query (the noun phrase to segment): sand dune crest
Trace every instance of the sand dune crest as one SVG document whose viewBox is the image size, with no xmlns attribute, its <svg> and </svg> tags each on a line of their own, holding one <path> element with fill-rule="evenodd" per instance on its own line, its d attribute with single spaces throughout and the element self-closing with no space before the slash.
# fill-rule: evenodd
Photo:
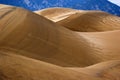
<svg viewBox="0 0 120 80">
<path fill-rule="evenodd" d="M 57 23 L 58 24 L 63 26 L 74 31 L 87 32 L 92 32 L 103 31 L 118 30 L 120 29 L 119 25 L 120 23 L 120 18 L 116 16 L 114 16 L 110 14 L 100 11 L 86 11 L 70 9 L 64 8 L 54 8 L 52 9 L 46 9 L 41 11 L 35 12 L 37 13 L 43 16 L 44 16 L 49 19 Z M 45 12 L 47 13 L 51 12 L 49 11 L 52 11 L 52 13 L 46 15 Z M 52 14 L 52 18 L 51 16 Z M 61 14 L 62 13 L 64 14 Z"/>
</svg>

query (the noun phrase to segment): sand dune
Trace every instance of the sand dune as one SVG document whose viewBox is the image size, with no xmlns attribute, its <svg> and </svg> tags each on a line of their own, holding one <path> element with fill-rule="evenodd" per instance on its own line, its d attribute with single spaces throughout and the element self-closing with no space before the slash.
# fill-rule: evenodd
<svg viewBox="0 0 120 80">
<path fill-rule="evenodd" d="M 74 68 L 67 68 L 73 70 L 87 74 L 88 74 L 94 77 L 102 78 L 104 80 L 104 79 L 111 80 L 119 80 L 120 78 L 120 61 L 118 60 L 113 60 L 115 61 L 110 61 L 104 62 L 91 66 L 84 68 L 76 68 L 78 67 Z"/>
<path fill-rule="evenodd" d="M 95 80 L 101 80 L 98 78 L 90 77 L 89 75 L 82 73 L 71 70 L 65 69 L 61 67 L 56 66 L 51 64 L 36 60 L 22 56 L 18 55 L 13 54 L 15 53 L 8 52 L 4 52 L 0 51 L 0 80 L 81 80 L 79 79 L 86 80 L 90 80 L 88 79 Z"/>
<path fill-rule="evenodd" d="M 79 12 L 77 10 L 68 8 L 46 8 L 48 9 L 44 9 L 39 11 L 36 11 L 34 12 L 45 17 L 55 22 L 62 20 L 77 12 Z"/>
<path fill-rule="evenodd" d="M 81 80 L 79 79 L 86 80 L 119 80 L 120 78 L 120 62 L 119 60 L 113 61 L 104 62 L 102 63 L 91 66 L 84 68 L 67 68 L 54 65 L 44 62 L 30 58 L 24 57 L 25 56 L 15 55 L 17 54 L 12 52 L 6 51 L 0 51 L 0 80 Z"/>
<path fill-rule="evenodd" d="M 81 26 L 81 27 L 88 26 L 88 25 L 91 26 L 91 27 L 89 27 L 89 29 L 85 28 L 82 29 L 87 30 L 87 31 L 84 32 L 80 31 L 74 32 L 81 36 L 78 37 L 81 37 L 85 39 L 86 41 L 87 42 L 88 42 L 90 46 L 89 48 L 92 48 L 92 53 L 90 52 L 89 54 L 97 58 L 97 60 L 102 61 L 111 60 L 115 60 L 120 59 L 120 53 L 119 55 L 120 51 L 119 47 L 120 43 L 119 45 L 120 38 L 117 36 L 115 36 L 120 34 L 119 28 L 118 30 L 116 27 L 120 28 L 119 27 L 119 20 L 120 18 L 116 16 L 111 15 L 107 13 L 98 11 L 82 11 L 80 12 L 78 11 L 76 9 L 75 13 L 71 15 L 69 15 L 69 17 L 65 19 L 58 21 L 58 23 L 62 21 L 63 21 L 64 24 L 64 21 L 69 28 L 70 26 L 77 29 L 78 31 L 80 27 L 76 27 L 74 26 Z M 50 10 L 51 10 L 55 10 L 59 12 L 60 10 L 62 14 L 62 9 L 65 10 L 64 8 L 54 8 L 53 9 L 47 9 L 43 10 L 40 12 L 39 13 L 44 16 L 43 12 L 49 13 Z M 98 19 L 98 18 L 104 21 L 104 19 L 106 20 L 105 24 L 98 24 L 102 22 L 98 21 L 98 23 L 97 23 L 94 21 Z M 89 18 L 84 17 L 84 19 L 82 18 L 81 17 L 84 14 L 88 15 L 90 16 L 86 16 Z M 93 24 L 88 24 L 90 23 L 86 21 L 91 21 L 89 22 L 94 23 L 101 27 L 97 27 L 97 26 Z M 55 13 L 54 12 L 54 11 L 53 12 L 52 14 L 47 14 L 47 17 L 49 17 L 49 15 L 57 14 Z M 91 30 L 93 30 L 93 28 L 90 28 L 93 27 L 95 27 L 94 30 L 96 30 L 96 31 L 91 33 Z M 68 10 L 70 10 L 70 9 L 66 9 L 66 14 L 67 13 L 68 15 L 69 11 L 67 11 Z M 58 16 L 62 15 L 58 13 L 55 17 Z M 79 20 L 84 21 L 82 20 L 86 20 L 85 21 L 81 23 Z M 71 12 L 74 12 L 74 9 L 73 11 L 71 8 Z M 68 21 L 68 22 L 67 24 L 64 20 Z M 69 18 L 72 16 L 74 18 Z M 78 15 L 81 15 L 80 18 Z M 93 18 L 94 18 L 94 20 L 90 19 Z M 103 31 L 102 29 L 103 27 L 104 29 Z M 97 30 L 97 29 L 101 29 L 101 30 Z M 110 19 L 105 19 L 108 18 Z M 98 32 L 101 31 L 103 32 Z M 89 32 L 87 32 L 88 30 Z M 77 11 L 77 14 L 76 12 Z M 85 22 L 87 23 L 84 23 Z M 72 25 L 73 24 L 75 25 Z M 112 31 L 113 30 L 115 31 Z"/>
<path fill-rule="evenodd" d="M 120 28 L 119 26 L 120 22 L 120 18 L 116 16 L 114 16 L 110 14 L 100 11 L 87 11 L 75 10 L 64 8 L 66 9 L 62 8 L 56 8 L 52 9 L 46 9 L 41 11 L 35 12 L 41 15 L 46 17 L 47 18 L 57 23 L 58 24 L 68 28 L 69 29 L 74 30 L 72 31 L 88 32 L 104 31 L 115 30 L 119 30 Z M 60 13 L 64 12 L 63 13 L 63 14 Z M 51 12 L 49 11 L 52 11 L 52 13 Z M 45 14 L 48 13 L 47 15 Z M 55 13 L 54 11 L 55 9 Z M 50 15 L 49 13 L 50 12 Z M 51 16 L 52 15 L 52 18 Z"/>
<path fill-rule="evenodd" d="M 95 49 L 97 50 L 95 50 L 98 54 L 100 59 L 101 57 L 102 60 L 106 60 L 111 59 L 109 60 L 113 59 L 115 60 L 116 59 L 120 59 L 118 56 L 120 56 L 120 51 L 119 47 L 120 43 L 119 44 L 120 38 L 120 37 L 116 36 L 120 34 L 120 31 L 118 30 L 114 30 L 116 31 L 101 32 L 86 33 L 82 33 L 78 32 L 79 35 L 82 36 L 91 43 L 91 46 Z"/>
<path fill-rule="evenodd" d="M 82 11 L 77 10 L 60 8 L 46 9 L 39 11 L 33 12 L 23 9 L 15 7 L 3 5 L 0 5 L 0 80 L 81 80 L 120 80 L 120 70 L 119 66 L 120 62 L 120 54 L 119 43 L 120 39 L 118 35 L 120 34 L 119 25 L 119 17 L 111 15 L 107 13 L 98 11 Z"/>
<path fill-rule="evenodd" d="M 43 17 L 23 9 L 17 8 L 12 7 L 14 8 L 9 7 L 11 8 L 3 8 L 0 10 L 6 10 L 0 15 L 3 16 L 0 22 L 1 28 L 0 41 L 0 45 L 1 49 L 9 50 L 14 51 L 19 54 L 37 59 L 45 61 L 62 66 L 87 66 L 99 62 L 99 58 L 98 60 L 95 56 L 97 55 L 92 55 L 89 53 L 94 53 L 91 48 L 89 43 L 83 38 L 79 36 L 79 34 L 73 32 L 61 26 L 57 25 L 51 21 L 50 21 Z M 87 60 L 84 59 L 86 58 Z M 86 50 L 87 48 L 87 52 Z M 81 55 L 81 59 L 80 57 Z"/>
<path fill-rule="evenodd" d="M 58 22 L 57 23 L 70 29 L 75 31 L 86 32 L 90 32 L 103 31 L 118 30 L 120 29 L 120 25 L 119 27 L 120 22 L 120 18 L 116 16 L 111 15 L 107 13 L 98 11 L 99 12 L 95 11 L 89 11 L 87 12 L 79 13 L 79 12 L 72 15 L 67 18 L 62 20 Z"/>
</svg>

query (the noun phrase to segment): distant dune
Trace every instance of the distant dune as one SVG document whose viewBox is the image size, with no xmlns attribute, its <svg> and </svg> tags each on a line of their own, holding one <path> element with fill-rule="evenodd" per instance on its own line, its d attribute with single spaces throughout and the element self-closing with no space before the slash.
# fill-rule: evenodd
<svg viewBox="0 0 120 80">
<path fill-rule="evenodd" d="M 55 22 L 56 22 L 56 23 L 68 28 L 69 29 L 74 30 L 72 31 L 88 32 L 104 31 L 115 30 L 119 30 L 120 28 L 119 23 L 120 25 L 120 18 L 116 16 L 114 16 L 110 14 L 100 11 L 86 11 L 78 10 L 63 8 L 54 8 L 50 9 L 47 9 L 39 11 L 37 11 L 35 12 L 43 16 L 44 16 L 49 19 Z"/>
<path fill-rule="evenodd" d="M 44 9 L 39 11 L 36 11 L 34 12 L 45 17 L 55 22 L 62 20 L 70 16 L 70 15 L 75 13 L 79 11 L 78 10 L 67 8 L 46 8 L 48 9 Z"/>
<path fill-rule="evenodd" d="M 0 80 L 120 80 L 120 51 L 119 47 L 120 43 L 119 44 L 120 39 L 119 35 L 120 33 L 120 29 L 119 31 L 120 26 L 119 22 L 120 18 L 104 12 L 98 11 L 87 11 L 77 10 L 66 8 L 51 8 L 33 12 L 23 9 L 16 7 L 8 6 L 4 5 L 0 5 Z"/>
<path fill-rule="evenodd" d="M 78 10 L 67 8 L 46 8 L 48 9 L 44 9 L 39 11 L 36 11 L 34 12 L 45 17 L 55 22 L 57 22 L 66 18 L 73 14 L 77 13 L 75 12 L 80 12 Z"/>
</svg>

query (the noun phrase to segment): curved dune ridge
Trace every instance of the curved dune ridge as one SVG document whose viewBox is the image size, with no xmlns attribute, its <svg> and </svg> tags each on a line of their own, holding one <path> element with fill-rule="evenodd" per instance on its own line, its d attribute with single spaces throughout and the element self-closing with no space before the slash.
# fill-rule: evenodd
<svg viewBox="0 0 120 80">
<path fill-rule="evenodd" d="M 4 5 L 0 5 L 0 80 L 120 80 L 120 54 L 119 43 L 120 39 L 118 35 L 120 34 L 119 27 L 119 17 L 111 15 L 110 14 L 98 11 L 82 11 L 72 9 L 64 8 L 52 8 L 46 9 L 39 11 L 31 12 L 27 10 L 21 8 Z M 103 31 L 105 32 L 98 32 Z"/>
<path fill-rule="evenodd" d="M 67 8 L 61 8 L 57 7 L 55 8 L 51 8 L 43 9 L 38 11 L 34 11 L 34 12 L 47 18 L 55 22 L 57 22 L 64 19 L 77 12 L 78 12 L 78 10 Z"/>
<path fill-rule="evenodd" d="M 49 19 L 57 23 L 58 24 L 63 26 L 74 31 L 85 32 L 91 32 L 104 31 L 119 30 L 120 28 L 119 23 L 120 25 L 120 18 L 116 16 L 114 16 L 110 14 L 100 11 L 88 11 L 78 10 L 63 8 L 55 8 L 51 9 L 47 9 L 39 11 L 34 12 L 40 15 L 44 16 Z"/>
<path fill-rule="evenodd" d="M 93 64 L 98 62 L 97 60 L 93 60 L 97 58 L 90 57 L 90 55 L 87 51 L 91 52 L 91 50 L 89 46 L 85 40 L 77 34 L 63 27 L 61 27 L 43 17 L 23 9 L 17 8 L 12 7 L 14 8 L 9 7 L 11 8 L 3 8 L 6 12 L 0 15 L 3 16 L 0 23 L 1 24 L 1 28 L 0 45 L 1 49 L 10 50 L 16 52 L 25 56 L 28 56 L 37 59 L 50 62 L 58 65 L 65 66 L 85 66 Z M 87 58 L 89 59 L 83 62 L 84 58 Z M 82 52 L 86 54 L 82 54 L 79 52 Z M 81 56 L 84 57 L 82 58 L 78 57 Z M 76 44 L 73 42 L 77 42 L 77 44 Z M 85 50 L 88 48 L 88 51 Z M 5 14 L 6 16 L 2 15 Z M 75 56 L 74 53 L 76 53 L 76 54 Z M 80 55 L 78 56 L 77 57 L 76 55 Z M 80 38 L 81 40 L 81 41 L 79 40 Z M 92 60 L 91 61 L 91 62 L 88 61 Z M 78 63 L 83 63 L 81 64 Z M 73 37 L 74 35 L 74 39 Z"/>
<path fill-rule="evenodd" d="M 94 77 L 102 78 L 104 80 L 104 79 L 113 80 L 117 80 L 118 79 L 119 80 L 120 78 L 120 61 L 118 60 L 113 61 L 115 60 L 112 61 L 104 62 L 91 66 L 89 66 L 85 68 L 76 68 L 78 67 L 73 68 L 69 68 L 67 69 L 74 70 L 75 71 L 84 73 L 90 75 Z"/>
<path fill-rule="evenodd" d="M 10 52 L 0 52 L 0 80 L 77 80 L 82 79 L 89 80 L 89 78 L 93 80 L 100 80 L 99 78 L 95 78 L 86 74 L 79 72 L 78 72 L 71 70 L 65 69 L 61 67 L 47 63 L 43 62 L 39 60 L 39 61 L 33 59 L 18 55 L 15 55 L 16 53 L 15 54 Z"/>
</svg>

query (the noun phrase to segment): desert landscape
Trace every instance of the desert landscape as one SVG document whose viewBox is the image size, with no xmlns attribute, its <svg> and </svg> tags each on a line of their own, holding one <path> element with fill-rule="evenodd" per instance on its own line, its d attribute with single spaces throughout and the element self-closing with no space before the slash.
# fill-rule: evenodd
<svg viewBox="0 0 120 80">
<path fill-rule="evenodd" d="M 49 8 L 37 11 L 32 12 L 18 7 L 10 6 L 1 4 L 0 7 L 0 80 L 120 80 L 120 36 L 119 38 L 120 30 L 120 17 L 105 12 L 99 11 L 90 11 L 78 10 L 67 8 Z"/>
</svg>

